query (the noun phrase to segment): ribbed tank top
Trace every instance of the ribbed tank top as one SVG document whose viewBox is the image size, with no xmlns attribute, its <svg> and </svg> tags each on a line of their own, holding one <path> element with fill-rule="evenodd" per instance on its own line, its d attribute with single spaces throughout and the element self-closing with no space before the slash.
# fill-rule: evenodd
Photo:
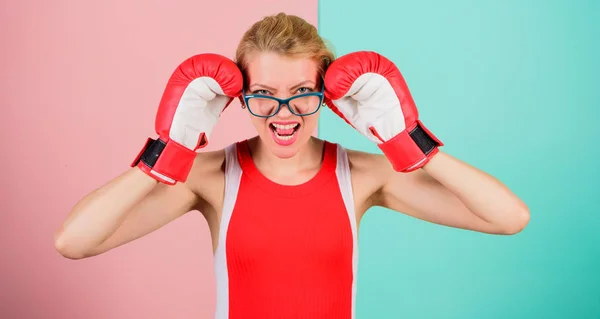
<svg viewBox="0 0 600 319">
<path fill-rule="evenodd" d="M 263 175 L 254 164 L 246 140 L 226 146 L 225 197 L 217 248 L 215 252 L 215 270 L 217 286 L 217 296 L 216 319 L 314 319 L 318 318 L 337 319 L 354 319 L 358 252 L 357 230 L 349 168 L 345 149 L 337 144 L 325 142 L 322 165 L 317 174 L 307 182 L 293 186 L 277 184 Z"/>
</svg>

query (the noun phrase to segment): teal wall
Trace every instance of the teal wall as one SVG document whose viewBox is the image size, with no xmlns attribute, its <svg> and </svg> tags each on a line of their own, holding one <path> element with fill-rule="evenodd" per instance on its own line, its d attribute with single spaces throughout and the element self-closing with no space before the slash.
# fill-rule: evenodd
<svg viewBox="0 0 600 319">
<path fill-rule="evenodd" d="M 411 318 L 562 318 L 600 318 L 600 173 L 598 155 L 600 123 L 600 1 L 451 1 L 319 0 L 319 27 L 321 34 L 331 42 L 337 55 L 359 50 L 376 50 L 395 61 L 407 79 L 424 123 L 447 144 L 442 150 L 500 178 L 530 206 L 531 221 L 527 229 L 516 236 L 494 236 L 433 225 L 382 208 L 368 211 L 361 225 L 357 315 L 358 319 Z M 358 150 L 379 152 L 378 148 L 328 110 L 322 113 L 319 136 Z"/>
</svg>

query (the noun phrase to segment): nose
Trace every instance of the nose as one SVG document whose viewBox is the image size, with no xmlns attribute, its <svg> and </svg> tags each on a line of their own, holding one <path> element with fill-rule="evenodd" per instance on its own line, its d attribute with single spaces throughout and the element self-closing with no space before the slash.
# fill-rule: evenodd
<svg viewBox="0 0 600 319">
<path fill-rule="evenodd" d="M 280 109 L 277 115 L 282 118 L 287 118 L 292 116 L 293 114 L 290 112 L 289 107 L 287 104 L 282 104 Z"/>
</svg>

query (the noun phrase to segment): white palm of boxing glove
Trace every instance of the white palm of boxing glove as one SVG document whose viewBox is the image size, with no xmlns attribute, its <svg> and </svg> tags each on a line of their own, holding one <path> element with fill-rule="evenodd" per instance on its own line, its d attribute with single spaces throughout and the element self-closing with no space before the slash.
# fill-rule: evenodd
<svg viewBox="0 0 600 319">
<path fill-rule="evenodd" d="M 444 145 L 432 134 L 427 130 L 418 117 L 418 112 L 409 90 L 398 68 L 389 60 L 378 53 L 367 51 L 361 51 L 345 55 L 335 60 L 328 68 L 325 77 L 325 90 L 326 102 L 334 112 L 370 140 L 378 145 L 391 163 L 394 169 L 399 172 L 410 172 L 422 167 L 434 156 L 438 153 L 438 148 Z"/>
<path fill-rule="evenodd" d="M 231 97 L 226 95 L 221 86 L 216 80 L 210 77 L 203 76 L 190 82 L 183 93 L 175 111 L 169 132 L 170 139 L 193 151 L 200 149 L 208 144 L 208 140 L 222 113 L 231 100 Z"/>
</svg>

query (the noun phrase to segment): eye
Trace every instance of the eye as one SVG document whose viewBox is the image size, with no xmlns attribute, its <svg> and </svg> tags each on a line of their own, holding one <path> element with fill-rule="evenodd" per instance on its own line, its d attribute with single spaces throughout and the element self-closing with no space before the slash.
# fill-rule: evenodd
<svg viewBox="0 0 600 319">
<path fill-rule="evenodd" d="M 271 93 L 267 90 L 262 89 L 259 89 L 252 91 L 252 94 L 261 95 L 268 95 Z"/>
<path fill-rule="evenodd" d="M 298 93 L 302 94 L 311 92 L 314 90 L 311 88 L 306 87 L 302 87 L 298 89 Z"/>
</svg>

